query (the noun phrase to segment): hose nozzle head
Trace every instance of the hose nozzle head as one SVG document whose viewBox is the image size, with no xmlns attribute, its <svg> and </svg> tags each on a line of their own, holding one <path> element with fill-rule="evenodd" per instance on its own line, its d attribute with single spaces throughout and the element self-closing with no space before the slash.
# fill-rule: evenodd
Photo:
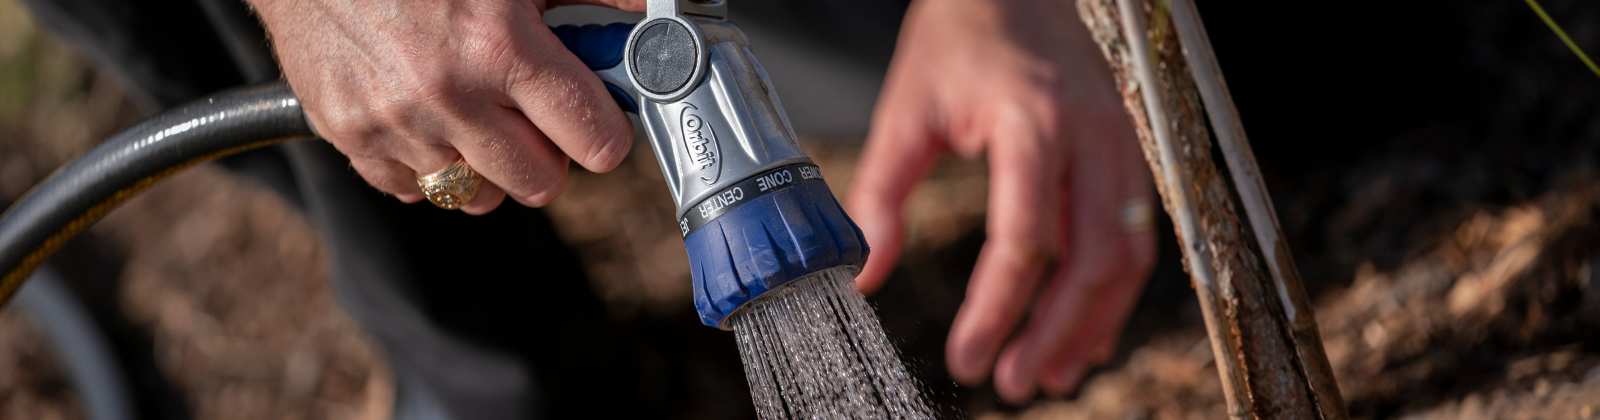
<svg viewBox="0 0 1600 420">
<path fill-rule="evenodd" d="M 647 16 L 629 35 L 622 68 L 639 101 L 639 113 L 676 205 L 676 213 L 692 267 L 695 305 L 705 325 L 727 329 L 723 320 L 741 306 L 765 292 L 817 271 L 838 267 L 861 267 L 868 250 L 861 232 L 843 212 L 811 159 L 801 150 L 770 79 L 748 47 L 748 40 L 738 27 L 721 18 L 722 1 L 651 0 Z"/>
</svg>

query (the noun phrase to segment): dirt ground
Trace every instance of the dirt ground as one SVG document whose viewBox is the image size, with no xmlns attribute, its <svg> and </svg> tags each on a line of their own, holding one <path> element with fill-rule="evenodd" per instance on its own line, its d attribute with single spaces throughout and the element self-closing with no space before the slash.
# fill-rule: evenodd
<svg viewBox="0 0 1600 420">
<path fill-rule="evenodd" d="M 1468 141 L 1478 152 L 1404 146 L 1474 136 L 1433 128 L 1402 132 L 1396 143 L 1328 164 L 1304 164 L 1280 146 L 1257 149 L 1311 291 L 1324 343 L 1355 418 L 1456 419 L 1587 419 L 1600 412 L 1600 296 L 1600 177 L 1591 166 L 1599 132 L 1586 120 L 1600 110 L 1592 99 L 1550 114 L 1574 122 L 1564 132 L 1528 141 L 1524 154 L 1504 153 L 1503 142 L 1520 145 L 1522 137 Z M 147 418 L 387 419 L 395 392 L 380 350 L 331 299 L 322 247 L 306 217 L 268 189 L 211 164 L 184 172 L 114 211 L 66 252 L 77 257 L 58 261 L 114 339 Z M 989 388 L 953 385 L 943 370 L 943 341 L 981 242 L 987 182 L 984 164 L 951 160 L 941 163 L 911 197 L 909 250 L 890 284 L 871 301 L 946 418 L 1017 419 L 1194 419 L 1223 417 L 1223 398 L 1192 290 L 1179 267 L 1169 225 L 1162 221 L 1163 256 L 1113 361 L 1090 375 L 1077 395 L 1014 407 L 999 403 Z M 595 292 L 620 325 L 648 325 L 651 318 L 689 315 L 687 260 L 672 222 L 670 201 L 648 147 L 639 147 L 618 170 L 602 175 L 575 170 L 564 194 L 546 209 L 562 238 L 581 258 Z M 114 87 L 61 45 L 39 34 L 13 2 L 0 0 L 0 200 L 8 204 L 62 163 L 141 116 Z M 83 419 L 73 391 L 29 321 L 14 309 L 0 310 L 0 418 Z M 856 164 L 855 145 L 807 140 L 835 193 L 843 194 Z M 736 397 L 682 408 L 726 419 L 750 415 Z M 1571 87 L 1569 77 L 1521 88 L 1542 92 Z M 1506 130 L 1557 123 L 1517 117 Z M 742 388 L 737 378 L 712 377 L 721 387 Z M 1504 169 L 1534 160 L 1539 172 Z M 1270 139 L 1273 125 L 1251 133 Z M 1245 115 L 1256 115 L 1242 94 Z"/>
</svg>

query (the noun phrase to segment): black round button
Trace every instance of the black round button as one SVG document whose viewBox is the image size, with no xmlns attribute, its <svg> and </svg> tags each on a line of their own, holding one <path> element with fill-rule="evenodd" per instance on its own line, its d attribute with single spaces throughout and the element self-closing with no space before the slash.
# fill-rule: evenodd
<svg viewBox="0 0 1600 420">
<path fill-rule="evenodd" d="M 670 20 L 658 20 L 641 32 L 635 41 L 632 59 L 632 70 L 636 81 L 643 88 L 655 94 L 665 94 L 678 90 L 688 83 L 693 74 L 697 56 L 696 44 L 692 33 L 680 23 Z"/>
</svg>

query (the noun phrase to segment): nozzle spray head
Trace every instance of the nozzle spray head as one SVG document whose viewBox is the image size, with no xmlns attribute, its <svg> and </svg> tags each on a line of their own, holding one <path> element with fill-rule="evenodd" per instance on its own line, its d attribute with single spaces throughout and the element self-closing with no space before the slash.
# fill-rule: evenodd
<svg viewBox="0 0 1600 420">
<path fill-rule="evenodd" d="M 869 252 L 865 238 L 834 198 L 815 165 L 808 163 L 798 163 L 759 173 L 702 202 L 681 220 L 705 220 L 698 228 L 690 231 L 685 238 L 694 285 L 693 302 L 704 324 L 730 330 L 724 321 L 742 306 L 769 291 L 779 288 L 792 281 L 829 268 L 846 267 L 859 271 Z M 701 218 L 701 208 L 720 213 Z"/>
<path fill-rule="evenodd" d="M 638 99 L 638 111 L 675 201 L 680 232 L 684 237 L 694 281 L 694 303 L 704 324 L 730 330 L 723 320 L 746 303 L 795 279 L 833 267 L 852 267 L 859 270 L 869 252 L 863 235 L 841 208 L 814 162 L 801 150 L 770 79 L 752 53 L 743 31 L 723 18 L 725 7 L 721 1 L 651 0 L 646 18 L 629 33 L 622 68 Z"/>
</svg>

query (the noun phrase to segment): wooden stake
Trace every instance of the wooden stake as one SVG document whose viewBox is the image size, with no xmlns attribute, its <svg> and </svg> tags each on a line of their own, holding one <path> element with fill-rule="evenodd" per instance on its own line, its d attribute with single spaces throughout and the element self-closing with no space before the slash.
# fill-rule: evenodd
<svg viewBox="0 0 1600 420">
<path fill-rule="evenodd" d="M 1174 25 L 1210 122 L 1228 168 L 1236 191 L 1257 241 L 1257 247 L 1271 273 L 1278 296 L 1286 312 L 1304 371 L 1323 418 L 1333 420 L 1348 419 L 1348 414 L 1324 350 L 1311 305 L 1283 234 L 1238 113 L 1193 0 L 1168 0 Z"/>
<path fill-rule="evenodd" d="M 1327 365 L 1304 292 L 1272 212 L 1230 100 L 1208 100 L 1203 108 L 1198 89 L 1226 92 L 1208 42 L 1194 41 L 1193 32 L 1181 42 L 1179 31 L 1203 31 L 1191 4 L 1180 5 L 1179 16 L 1158 0 L 1078 0 L 1079 12 L 1111 65 L 1168 213 L 1173 218 L 1188 273 L 1192 275 L 1232 418 L 1345 419 L 1342 403 Z M 1231 120 L 1227 139 L 1219 142 L 1237 184 L 1230 186 L 1216 165 L 1205 118 L 1207 109 L 1222 109 L 1226 103 L 1226 114 L 1212 117 Z M 1200 77 L 1192 73 L 1184 51 L 1184 45 L 1207 53 Z M 1237 193 L 1250 216 L 1250 225 L 1239 223 Z M 1180 30 L 1173 21 L 1190 18 Z M 1197 87 L 1196 78 L 1206 79 Z"/>
</svg>

